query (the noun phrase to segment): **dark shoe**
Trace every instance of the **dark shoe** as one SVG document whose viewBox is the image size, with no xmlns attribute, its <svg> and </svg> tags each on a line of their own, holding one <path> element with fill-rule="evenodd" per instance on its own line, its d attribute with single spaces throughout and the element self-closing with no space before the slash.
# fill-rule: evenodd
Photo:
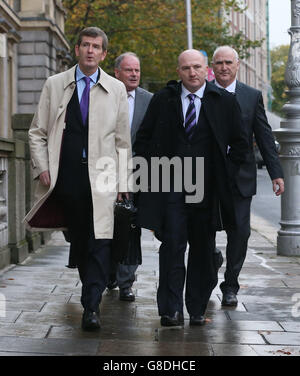
<svg viewBox="0 0 300 376">
<path fill-rule="evenodd" d="M 205 325 L 205 319 L 203 315 L 197 315 L 195 316 L 190 316 L 190 326 L 201 326 Z"/>
<path fill-rule="evenodd" d="M 177 311 L 176 311 L 174 315 L 172 316 L 165 315 L 161 316 L 161 325 L 164 326 L 183 326 L 184 324 L 184 318 L 183 314 L 182 314 Z"/>
<path fill-rule="evenodd" d="M 99 312 L 95 312 L 90 310 L 84 310 L 82 318 L 82 329 L 84 330 L 91 331 L 100 329 L 100 325 Z"/>
<path fill-rule="evenodd" d="M 119 294 L 119 299 L 123 301 L 129 301 L 131 302 L 135 300 L 135 296 L 131 288 L 123 288 L 125 289 L 120 289 Z"/>
<path fill-rule="evenodd" d="M 118 287 L 118 284 L 116 280 L 112 281 L 109 281 L 108 285 L 107 286 L 108 289 L 111 290 L 112 290 Z"/>
<path fill-rule="evenodd" d="M 237 298 L 235 293 L 231 291 L 223 293 L 223 297 L 221 305 L 222 304 L 224 306 L 237 306 L 238 302 Z"/>
<path fill-rule="evenodd" d="M 222 254 L 221 250 L 217 248 L 215 248 L 214 253 L 214 261 L 216 269 L 218 270 L 220 269 L 222 265 L 224 260 Z"/>
</svg>

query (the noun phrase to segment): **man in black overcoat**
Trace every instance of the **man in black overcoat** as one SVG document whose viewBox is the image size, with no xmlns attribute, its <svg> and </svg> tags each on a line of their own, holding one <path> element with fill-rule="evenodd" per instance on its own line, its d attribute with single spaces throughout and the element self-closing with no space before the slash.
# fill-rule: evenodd
<svg viewBox="0 0 300 376">
<path fill-rule="evenodd" d="M 250 234 L 250 211 L 252 196 L 256 194 L 256 166 L 255 157 L 253 151 L 253 134 L 259 148 L 271 179 L 274 191 L 277 196 L 281 195 L 284 191 L 283 172 L 279 160 L 271 128 L 266 117 L 263 101 L 262 93 L 258 90 L 242 83 L 236 79 L 237 73 L 239 66 L 239 58 L 237 52 L 232 48 L 228 46 L 221 46 L 216 49 L 213 55 L 213 66 L 215 77 L 215 84 L 219 87 L 226 89 L 229 92 L 234 93 L 241 109 L 244 124 L 247 135 L 250 148 L 245 161 L 240 168 L 233 181 L 234 198 L 235 210 L 237 219 L 237 226 L 233 229 L 227 230 L 226 269 L 223 282 L 219 285 L 223 294 L 222 305 L 227 306 L 236 306 L 238 302 L 236 295 L 239 289 L 238 277 L 243 265 L 246 255 L 248 241 Z"/>
<path fill-rule="evenodd" d="M 169 193 L 160 188 L 158 192 L 139 192 L 138 220 L 141 227 L 154 230 L 159 236 L 162 242 L 159 252 L 159 285 L 157 295 L 158 308 L 162 326 L 170 326 L 183 325 L 183 291 L 186 277 L 185 303 L 190 317 L 190 325 L 203 325 L 205 321 L 204 314 L 212 291 L 217 283 L 217 268 L 214 262 L 215 232 L 224 228 L 229 228 L 235 225 L 235 219 L 230 181 L 238 170 L 248 150 L 248 142 L 243 128 L 240 110 L 234 96 L 206 81 L 207 67 L 204 56 L 198 50 L 186 50 L 179 55 L 177 69 L 181 82 L 170 81 L 166 87 L 153 96 L 142 124 L 138 132 L 134 148 L 137 155 L 147 159 L 149 168 L 153 157 L 179 157 L 183 164 L 187 161 L 193 161 L 190 171 L 176 169 L 170 174 L 171 186 Z M 192 193 L 187 185 L 182 184 L 180 191 L 172 178 L 182 174 L 182 178 L 192 178 L 193 185 L 198 181 L 197 176 L 202 173 L 200 183 L 204 185 L 204 194 L 201 202 L 194 202 Z M 204 157 L 204 172 L 197 164 L 197 157 Z M 184 259 L 187 243 L 189 243 L 188 262 L 186 271 Z M 150 181 L 150 186 L 156 182 Z"/>
</svg>

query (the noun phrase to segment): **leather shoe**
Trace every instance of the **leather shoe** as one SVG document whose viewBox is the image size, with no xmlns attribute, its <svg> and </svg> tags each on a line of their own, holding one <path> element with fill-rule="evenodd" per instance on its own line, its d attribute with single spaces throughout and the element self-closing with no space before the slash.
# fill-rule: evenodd
<svg viewBox="0 0 300 376">
<path fill-rule="evenodd" d="M 125 301 L 129 301 L 131 302 L 135 300 L 135 296 L 131 288 L 124 288 L 119 290 L 119 300 Z"/>
<path fill-rule="evenodd" d="M 197 315 L 195 316 L 190 316 L 190 326 L 200 326 L 205 325 L 205 319 L 203 315 Z"/>
<path fill-rule="evenodd" d="M 177 311 L 176 311 L 174 315 L 172 316 L 165 315 L 161 316 L 161 325 L 164 326 L 183 326 L 184 324 L 184 318 L 183 314 Z"/>
<path fill-rule="evenodd" d="M 118 284 L 116 280 L 112 281 L 109 281 L 108 285 L 107 283 L 107 288 L 110 290 L 112 290 L 116 288 L 117 288 Z"/>
<path fill-rule="evenodd" d="M 99 312 L 97 312 L 89 310 L 84 310 L 82 318 L 82 329 L 84 330 L 91 331 L 100 329 L 100 325 Z"/>
<path fill-rule="evenodd" d="M 231 291 L 223 293 L 222 303 L 222 306 L 237 306 L 238 302 L 236 295 L 233 291 Z"/>
</svg>

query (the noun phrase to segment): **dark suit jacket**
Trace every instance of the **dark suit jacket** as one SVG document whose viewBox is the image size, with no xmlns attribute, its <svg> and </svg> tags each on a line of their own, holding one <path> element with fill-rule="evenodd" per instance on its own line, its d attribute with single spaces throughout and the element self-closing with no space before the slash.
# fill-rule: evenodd
<svg viewBox="0 0 300 376">
<path fill-rule="evenodd" d="M 235 181 L 238 190 L 243 197 L 250 197 L 256 194 L 256 182 L 257 174 L 255 158 L 253 150 L 253 134 L 265 163 L 271 179 L 283 178 L 283 172 L 279 160 L 278 154 L 276 150 L 274 139 L 271 128 L 268 122 L 265 112 L 262 94 L 260 91 L 238 81 L 237 81 L 235 94 L 241 109 L 243 121 L 248 138 L 250 149 L 245 162 L 241 166 L 239 172 L 236 176 Z"/>
<path fill-rule="evenodd" d="M 216 188 L 218 196 L 218 204 L 216 205 L 215 226 L 219 229 L 235 224 L 233 205 L 233 199 L 230 184 L 230 172 L 239 168 L 239 164 L 243 161 L 248 151 L 247 137 L 243 129 L 240 109 L 234 96 L 208 82 L 201 102 L 205 117 L 213 135 L 213 155 L 215 168 L 213 172 L 216 180 Z M 177 156 L 178 144 L 178 132 L 184 132 L 181 98 L 181 82 L 171 81 L 166 87 L 153 96 L 137 136 L 134 148 L 137 155 L 142 156 L 150 161 L 151 157 L 166 157 L 170 158 Z M 164 211 L 166 206 L 166 192 L 139 192 L 139 209 L 138 214 L 140 226 L 161 232 L 163 224 Z M 190 145 L 195 157 L 200 156 L 202 152 L 193 147 L 193 138 Z M 227 145 L 231 145 L 230 153 L 227 155 Z M 222 217 L 222 223 L 216 219 Z"/>
<path fill-rule="evenodd" d="M 142 88 L 138 87 L 136 90 L 135 97 L 134 111 L 131 128 L 131 138 L 132 146 L 134 143 L 136 138 L 136 134 L 142 122 L 149 104 L 153 94 L 147 91 Z"/>
</svg>

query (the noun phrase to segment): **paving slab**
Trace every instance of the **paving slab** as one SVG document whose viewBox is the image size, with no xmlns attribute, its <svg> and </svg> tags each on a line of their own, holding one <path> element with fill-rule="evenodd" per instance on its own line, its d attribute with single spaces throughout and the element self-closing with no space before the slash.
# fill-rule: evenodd
<svg viewBox="0 0 300 376">
<path fill-rule="evenodd" d="M 266 344 L 262 336 L 259 332 L 251 331 L 242 331 L 225 329 L 221 330 L 215 329 L 207 325 L 203 327 L 193 327 L 185 326 L 183 330 L 171 330 L 163 328 L 158 328 L 157 338 L 159 342 L 172 342 L 174 341 L 179 342 L 179 338 L 181 342 L 195 342 L 215 344 Z"/>
<path fill-rule="evenodd" d="M 216 321 L 206 324 L 207 328 L 211 327 L 217 330 L 236 331 L 256 331 L 254 332 L 265 331 L 280 332 L 286 330 L 281 323 L 281 325 L 275 321 L 249 321 L 227 320 L 222 322 L 220 321 Z"/>
<path fill-rule="evenodd" d="M 72 328 L 66 328 L 59 326 L 53 326 L 48 334 L 47 338 L 66 338 L 75 340 L 83 338 L 96 338 L 100 341 L 105 339 L 106 340 L 112 339 L 123 340 L 127 340 L 132 342 L 139 341 L 154 341 L 155 337 L 155 329 L 149 328 L 137 328 L 127 322 L 127 326 L 122 326 L 117 324 L 113 325 L 108 321 L 102 320 L 102 328 L 99 332 L 91 333 L 83 333 L 79 325 L 76 329 L 73 325 Z"/>
<path fill-rule="evenodd" d="M 29 357 L 33 357 L 42 356 L 40 357 L 49 356 L 59 356 L 59 354 L 52 354 L 34 353 L 29 353 L 19 352 L 8 351 L 4 352 L 0 352 L 0 356 L 5 357 L 10 357 L 8 356 L 17 357 L 22 357 L 26 356 Z"/>
<path fill-rule="evenodd" d="M 269 346 L 263 345 L 254 345 L 250 347 L 260 356 L 300 356 L 300 346 L 277 346 L 267 345 Z"/>
<path fill-rule="evenodd" d="M 162 357 L 166 356 L 170 357 L 175 356 L 209 356 L 213 355 L 212 346 L 208 344 L 194 343 L 184 343 L 180 342 L 176 343 L 144 342 L 121 341 L 117 340 L 106 340 L 101 342 L 97 354 L 103 356 L 132 356 L 133 354 L 136 356 L 158 356 Z"/>
<path fill-rule="evenodd" d="M 21 314 L 22 312 L 21 310 L 13 311 L 5 310 L 1 310 L 0 313 L 0 325 L 4 323 L 11 323 L 16 321 Z"/>
<path fill-rule="evenodd" d="M 226 343 L 227 344 L 212 344 L 212 349 L 214 357 L 215 356 L 223 356 L 221 357 L 228 356 L 258 356 L 259 354 L 249 345 L 234 345 Z"/>
<path fill-rule="evenodd" d="M 53 312 L 49 313 L 37 312 L 21 312 L 15 321 L 15 322 L 19 324 L 23 324 L 32 323 L 32 325 L 53 325 L 76 326 L 80 323 L 82 312 L 73 315 L 66 313 L 57 313 Z"/>
<path fill-rule="evenodd" d="M 14 289 L 9 291 L 5 289 L 5 293 L 1 292 L 5 298 L 6 304 L 9 304 L 9 302 L 17 302 L 26 306 L 27 303 L 35 303 L 37 302 L 43 304 L 47 302 L 55 302 L 68 303 L 71 298 L 72 295 L 69 290 L 69 292 L 65 294 L 56 294 L 48 293 L 50 294 L 37 293 L 33 293 L 29 291 L 25 292 L 21 292 L 17 291 Z"/>
<path fill-rule="evenodd" d="M 300 334 L 300 320 L 296 322 L 279 322 L 279 323 L 283 328 L 285 331 L 290 332 L 299 332 Z"/>
<path fill-rule="evenodd" d="M 227 312 L 230 320 L 237 320 L 258 321 L 279 321 L 283 320 L 284 321 L 286 320 L 298 322 L 300 318 L 292 317 L 289 313 L 285 315 L 280 312 L 275 312 L 273 313 L 261 311 L 260 313 L 240 312 L 230 311 L 232 312 Z"/>
<path fill-rule="evenodd" d="M 39 338 L 45 338 L 47 335 L 51 327 L 50 325 L 39 325 L 25 324 L 21 325 L 19 324 L 11 323 L 11 325 L 7 325 L 5 326 L 1 324 L 0 325 L 0 337 L 6 336 L 17 337 Z"/>
<path fill-rule="evenodd" d="M 300 346 L 300 333 L 286 332 L 267 332 L 262 334 L 264 337 L 268 344 L 275 345 L 291 345 Z"/>
<path fill-rule="evenodd" d="M 99 344 L 98 340 L 91 339 L 87 340 L 83 339 L 74 341 L 67 339 L 43 339 L 16 337 L 11 337 L 8 336 L 4 337 L 0 337 L 0 352 L 4 352 L 8 351 L 11 352 L 34 353 L 42 354 L 63 355 L 71 356 L 72 355 L 96 355 Z"/>
</svg>

